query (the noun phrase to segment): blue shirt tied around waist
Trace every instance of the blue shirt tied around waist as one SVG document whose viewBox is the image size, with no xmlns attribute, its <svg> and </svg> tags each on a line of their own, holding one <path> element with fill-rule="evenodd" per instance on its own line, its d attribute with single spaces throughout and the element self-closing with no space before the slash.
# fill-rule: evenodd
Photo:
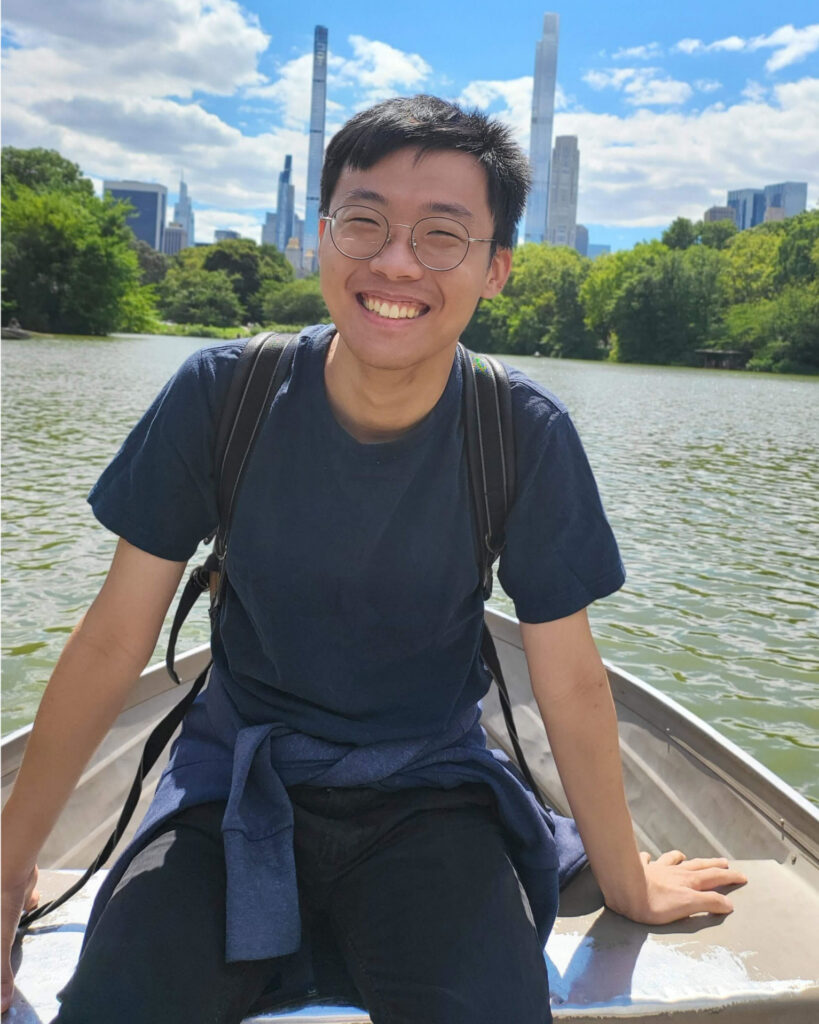
<svg viewBox="0 0 819 1024">
<path fill-rule="evenodd" d="M 91 925 L 137 848 L 175 810 L 216 799 L 228 800 L 223 829 L 228 876 L 227 959 L 260 959 L 295 951 L 300 939 L 288 785 L 408 787 L 484 782 L 492 788 L 510 840 L 510 851 L 545 941 L 557 862 L 564 876 L 582 866 L 584 854 L 572 822 L 543 813 L 503 755 L 487 751 L 476 707 L 491 681 L 478 653 L 483 609 L 475 560 L 460 408 L 461 377 L 457 359 L 441 398 L 425 420 L 394 442 L 363 445 L 334 420 L 324 388 L 324 359 L 334 328 L 322 326 L 304 331 L 290 378 L 273 401 L 246 473 L 228 544 L 228 578 L 209 685 L 188 714 L 153 803 L 137 837 L 100 890 Z M 624 572 L 585 454 L 565 408 L 549 393 L 511 369 L 518 486 L 498 574 L 522 621 L 538 622 L 567 616 L 622 585 Z M 137 547 L 163 558 L 186 561 L 216 524 L 213 454 L 215 423 L 241 346 L 231 342 L 202 349 L 187 360 L 132 432 L 88 498 L 102 524 Z"/>
</svg>

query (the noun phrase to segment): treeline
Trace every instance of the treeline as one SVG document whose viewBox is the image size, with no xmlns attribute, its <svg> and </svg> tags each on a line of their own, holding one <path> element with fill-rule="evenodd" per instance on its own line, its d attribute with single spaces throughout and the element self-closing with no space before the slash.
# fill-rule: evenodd
<svg viewBox="0 0 819 1024">
<path fill-rule="evenodd" d="M 489 352 L 680 365 L 702 365 L 701 349 L 739 351 L 750 369 L 819 374 L 819 211 L 814 211 L 738 233 L 732 222 L 696 223 L 678 217 L 659 240 L 590 261 L 568 248 L 526 244 L 517 249 L 509 281 L 500 296 L 481 303 L 463 338 L 472 349 Z M 219 330 L 246 325 L 304 325 L 329 318 L 316 277 L 294 281 L 291 266 L 276 248 L 241 238 L 187 249 L 170 259 L 136 239 L 126 222 L 128 207 L 97 196 L 78 166 L 51 150 L 2 148 L 3 248 L 3 323 L 14 317 L 33 331 L 86 334 L 163 330 L 161 321 Z"/>
<path fill-rule="evenodd" d="M 51 150 L 2 148 L 3 271 L 2 314 L 4 324 L 14 317 L 33 332 L 104 335 L 114 331 L 150 332 L 162 329 L 162 322 L 223 328 L 247 324 L 306 324 L 329 317 L 316 277 L 295 281 L 291 265 L 275 247 L 243 239 L 228 240 L 208 246 L 189 247 L 171 259 L 136 238 L 126 222 L 130 208 L 107 197 L 99 199 L 78 166 Z"/>
<path fill-rule="evenodd" d="M 703 365 L 702 349 L 739 351 L 751 370 L 819 374 L 819 211 L 813 211 L 738 233 L 732 222 L 698 223 L 679 217 L 658 240 L 591 261 L 567 248 L 526 244 L 516 250 L 511 276 L 503 292 L 493 300 L 482 302 L 463 339 L 469 346 L 481 351 L 678 365 Z"/>
</svg>

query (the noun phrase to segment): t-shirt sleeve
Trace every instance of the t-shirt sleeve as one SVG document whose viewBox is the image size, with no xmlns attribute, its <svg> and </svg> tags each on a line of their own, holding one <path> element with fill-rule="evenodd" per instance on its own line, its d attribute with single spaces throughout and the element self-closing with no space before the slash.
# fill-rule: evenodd
<svg viewBox="0 0 819 1024">
<path fill-rule="evenodd" d="M 537 418 L 534 430 L 530 430 L 518 458 L 518 494 L 507 521 L 506 544 L 500 559 L 498 576 L 502 586 L 513 601 L 518 619 L 532 624 L 566 617 L 620 588 L 626 577 L 615 538 L 604 512 L 595 479 L 574 424 L 565 408 L 550 406 Z"/>
<path fill-rule="evenodd" d="M 222 347 L 223 358 L 217 358 L 215 349 L 203 349 L 190 356 L 157 396 L 87 496 L 95 516 L 105 527 L 145 552 L 170 560 L 186 561 L 193 555 L 201 540 L 211 533 L 217 521 L 213 463 L 216 412 L 228 384 L 233 352 Z"/>
</svg>

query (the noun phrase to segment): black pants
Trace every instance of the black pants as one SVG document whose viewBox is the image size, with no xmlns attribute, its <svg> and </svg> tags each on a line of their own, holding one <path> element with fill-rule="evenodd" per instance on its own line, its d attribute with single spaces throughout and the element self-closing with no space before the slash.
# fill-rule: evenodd
<svg viewBox="0 0 819 1024">
<path fill-rule="evenodd" d="M 466 785 L 450 791 L 418 789 L 387 793 L 372 789 L 293 788 L 296 858 L 303 923 L 315 952 L 314 983 L 320 993 L 365 1007 L 375 1024 L 546 1024 L 551 1021 L 546 967 L 527 903 L 508 853 L 490 791 L 481 785 Z M 73 978 L 63 992 L 58 1024 L 228 1024 L 297 995 L 281 987 L 299 957 L 224 963 L 225 869 L 220 827 L 224 804 L 212 803 L 180 812 L 133 860 L 91 934 Z"/>
</svg>

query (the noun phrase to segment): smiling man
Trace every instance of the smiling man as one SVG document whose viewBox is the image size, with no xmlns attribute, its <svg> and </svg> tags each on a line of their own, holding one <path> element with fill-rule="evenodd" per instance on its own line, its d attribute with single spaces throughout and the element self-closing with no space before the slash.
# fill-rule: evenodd
<svg viewBox="0 0 819 1024">
<path fill-rule="evenodd" d="M 77 971 L 62 995 L 61 1024 L 193 1024 L 240 1021 L 248 1012 L 317 995 L 365 1006 L 375 1024 L 543 1024 L 551 1019 L 543 945 L 555 918 L 563 839 L 580 850 L 573 824 L 543 811 L 507 761 L 487 750 L 477 716 L 490 679 L 479 653 L 483 609 L 460 416 L 462 380 L 455 347 L 479 300 L 497 295 L 507 278 L 528 184 L 527 162 L 505 127 L 431 97 L 390 100 L 352 118 L 328 147 L 322 182 L 321 283 L 335 325 L 305 328 L 288 378 L 267 409 L 233 518 L 210 682 L 189 712 L 139 835 L 101 887 Z M 675 851 L 652 863 L 637 851 L 623 791 L 613 704 L 584 608 L 623 584 L 623 568 L 579 439 L 561 402 L 516 371 L 510 371 L 518 482 L 498 573 L 518 612 L 534 690 L 589 860 L 610 907 L 639 921 L 659 924 L 702 911 L 727 913 L 731 903 L 714 888 L 744 880 L 722 860 L 688 860 Z M 67 645 L 45 693 L 18 782 L 3 814 L 4 1006 L 13 987 L 8 955 L 21 906 L 32 901 L 36 856 L 90 755 L 106 732 L 151 653 L 187 561 L 218 519 L 212 464 L 217 419 L 242 346 L 234 342 L 205 348 L 186 361 L 130 435 L 89 496 L 95 515 L 120 539 L 104 587 Z"/>
</svg>

